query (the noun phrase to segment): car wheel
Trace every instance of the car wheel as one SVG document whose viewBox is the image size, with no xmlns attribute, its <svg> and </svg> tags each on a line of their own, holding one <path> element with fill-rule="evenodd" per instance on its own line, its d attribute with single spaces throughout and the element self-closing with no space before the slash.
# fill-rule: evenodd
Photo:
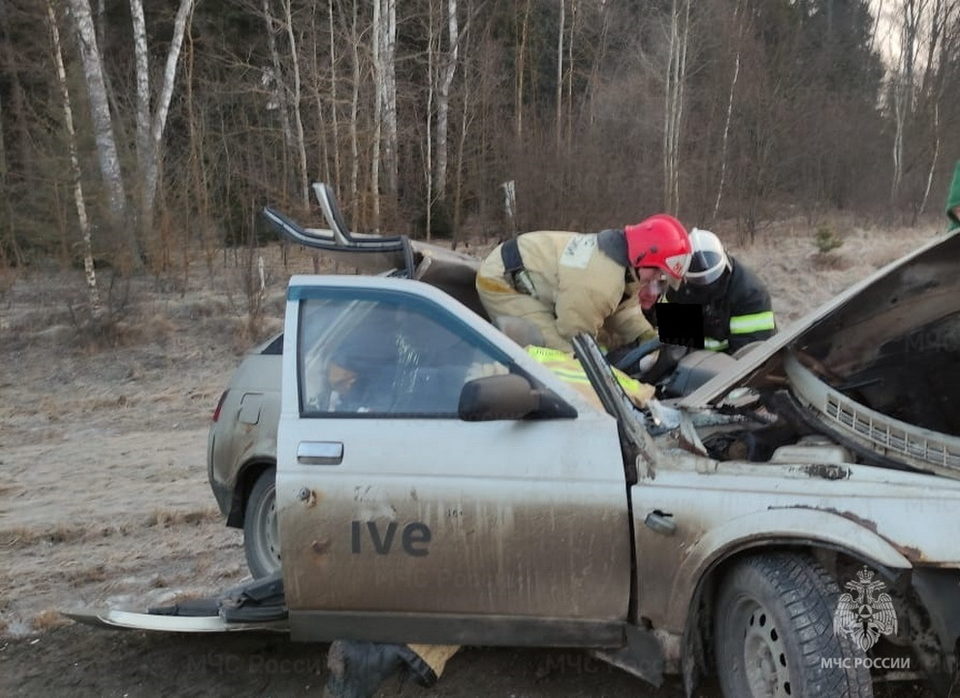
<svg viewBox="0 0 960 698">
<path fill-rule="evenodd" d="M 730 570 L 721 583 L 715 607 L 714 632 L 716 665 L 723 694 L 732 698 L 840 696 L 868 697 L 873 695 L 870 673 L 861 660 L 866 656 L 849 638 L 835 634 L 832 621 L 839 597 L 839 589 L 832 577 L 812 558 L 799 554 L 777 553 L 758 555 L 745 559 Z"/>
<path fill-rule="evenodd" d="M 280 570 L 280 545 L 278 531 L 276 505 L 275 468 L 268 468 L 258 477 L 251 491 L 246 504 L 244 522 L 244 547 L 249 570 L 254 578 L 260 578 Z"/>
</svg>

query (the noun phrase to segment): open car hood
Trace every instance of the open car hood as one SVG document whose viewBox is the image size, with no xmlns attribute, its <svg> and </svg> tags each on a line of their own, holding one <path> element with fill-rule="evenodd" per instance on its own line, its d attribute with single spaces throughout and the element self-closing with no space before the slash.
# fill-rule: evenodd
<svg viewBox="0 0 960 698">
<path fill-rule="evenodd" d="M 936 238 L 918 250 L 876 272 L 762 344 L 677 403 L 682 409 L 698 411 L 724 404 L 738 387 L 772 392 L 786 387 L 804 412 L 805 419 L 821 431 L 882 462 L 960 478 L 960 408 L 953 406 L 960 387 L 960 376 L 955 368 L 960 358 L 960 233 Z"/>
<path fill-rule="evenodd" d="M 859 282 L 764 342 L 723 373 L 716 376 L 679 402 L 679 406 L 690 409 L 708 408 L 735 387 L 745 385 L 786 348 L 803 347 L 812 340 L 823 342 L 825 334 L 834 334 L 838 340 L 849 329 L 851 320 L 862 322 L 871 318 L 879 318 L 889 311 L 891 306 L 902 304 L 918 295 L 941 289 L 939 296 L 960 284 L 960 232 L 936 238 L 916 251 L 891 263 Z M 943 316 L 960 311 L 960 298 L 943 305 Z M 886 299 L 887 307 L 878 307 L 878 302 Z"/>
</svg>

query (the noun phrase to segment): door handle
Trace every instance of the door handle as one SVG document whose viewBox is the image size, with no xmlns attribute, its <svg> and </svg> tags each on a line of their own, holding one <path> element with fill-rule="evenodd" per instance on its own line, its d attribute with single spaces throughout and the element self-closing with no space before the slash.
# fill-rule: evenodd
<svg viewBox="0 0 960 698">
<path fill-rule="evenodd" d="M 309 465 L 338 465 L 342 463 L 343 453 L 344 448 L 342 442 L 305 442 L 298 443 L 297 456 L 297 461 L 302 464 Z"/>
</svg>

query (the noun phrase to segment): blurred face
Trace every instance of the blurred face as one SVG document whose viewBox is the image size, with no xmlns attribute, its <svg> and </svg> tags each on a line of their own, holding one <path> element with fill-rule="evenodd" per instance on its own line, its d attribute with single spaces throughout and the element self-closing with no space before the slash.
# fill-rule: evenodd
<svg viewBox="0 0 960 698">
<path fill-rule="evenodd" d="M 640 304 L 643 310 L 649 310 L 657 301 L 665 291 L 667 286 L 665 276 L 659 269 L 653 268 L 641 268 L 637 270 L 637 278 L 640 284 L 640 289 L 638 295 Z"/>
<path fill-rule="evenodd" d="M 958 219 L 960 219 L 960 206 L 955 206 L 952 210 L 953 215 Z"/>
<path fill-rule="evenodd" d="M 341 396 L 346 394 L 352 389 L 357 377 L 356 373 L 337 364 L 330 362 L 328 369 L 328 377 L 331 388 Z"/>
</svg>

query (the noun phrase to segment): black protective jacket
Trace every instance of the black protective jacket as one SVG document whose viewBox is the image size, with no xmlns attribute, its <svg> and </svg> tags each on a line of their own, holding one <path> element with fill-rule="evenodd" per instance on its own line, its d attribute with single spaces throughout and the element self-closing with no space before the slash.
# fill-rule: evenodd
<svg viewBox="0 0 960 698">
<path fill-rule="evenodd" d="M 667 290 L 666 299 L 668 303 L 697 303 L 703 306 L 705 348 L 732 353 L 749 343 L 769 338 L 777 331 L 769 293 L 758 277 L 747 267 L 730 257 L 731 267 L 716 283 L 700 288 L 685 283 L 677 290 Z"/>
</svg>

